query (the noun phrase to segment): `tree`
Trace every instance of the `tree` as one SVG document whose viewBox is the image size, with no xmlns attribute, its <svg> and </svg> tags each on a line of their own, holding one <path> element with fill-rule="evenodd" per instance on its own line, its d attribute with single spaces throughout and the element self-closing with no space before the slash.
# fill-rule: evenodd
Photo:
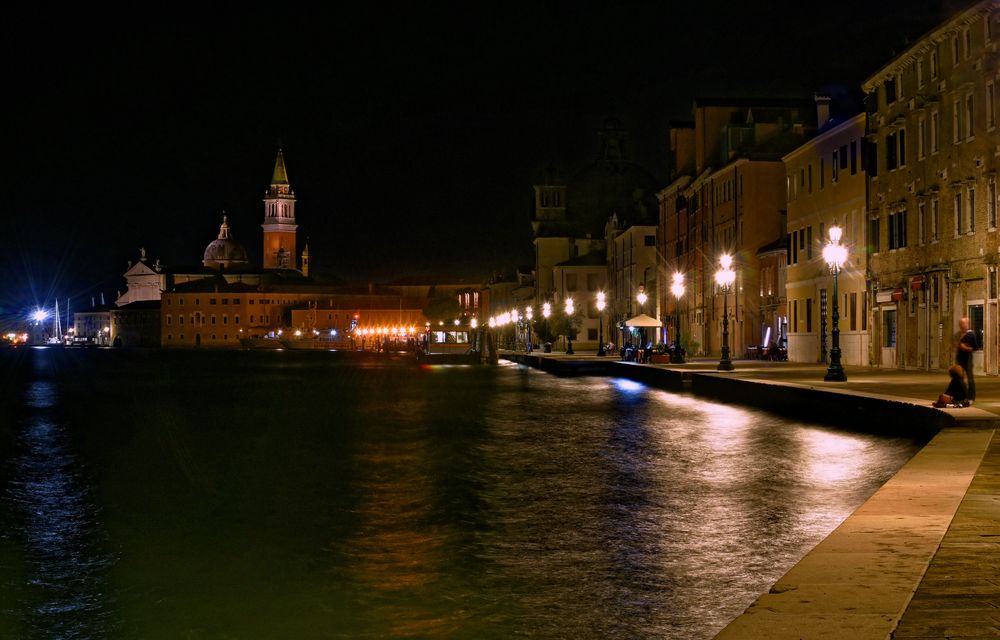
<svg viewBox="0 0 1000 640">
<path fill-rule="evenodd" d="M 440 322 L 453 320 L 459 316 L 461 312 L 461 308 L 457 296 L 441 296 L 429 300 L 423 311 L 424 315 L 433 324 Z"/>
</svg>

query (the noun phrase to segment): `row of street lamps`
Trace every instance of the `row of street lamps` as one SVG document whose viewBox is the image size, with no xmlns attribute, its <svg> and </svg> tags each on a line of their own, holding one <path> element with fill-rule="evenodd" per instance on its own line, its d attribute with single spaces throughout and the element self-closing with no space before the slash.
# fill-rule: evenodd
<svg viewBox="0 0 1000 640">
<path fill-rule="evenodd" d="M 832 339 L 831 360 L 824 381 L 846 381 L 846 375 L 842 366 L 839 341 L 838 276 L 848 257 L 847 247 L 840 243 L 843 229 L 833 224 L 829 229 L 829 241 L 823 249 L 823 256 L 833 275 Z M 724 253 L 719 259 L 720 268 L 715 273 L 715 282 L 723 292 L 723 326 L 721 355 L 717 371 L 733 371 L 734 367 L 730 354 L 729 337 L 728 297 L 736 279 L 732 256 Z M 672 364 L 683 364 L 685 360 L 681 347 L 680 310 L 680 300 L 685 294 L 684 274 L 677 272 L 672 275 L 671 291 L 675 297 L 675 328 L 674 347 L 671 359 Z M 600 290 L 596 295 L 596 306 L 599 313 L 599 341 L 598 356 L 606 356 L 603 334 L 603 312 L 606 307 L 606 294 Z M 516 327 L 520 316 L 517 308 L 490 318 L 489 323 L 490 328 L 500 327 L 512 322 Z M 528 306 L 525 310 L 528 334 L 526 342 L 530 351 L 530 325 L 533 315 L 532 307 Z M 564 309 L 567 317 L 572 317 L 575 311 L 573 298 L 565 298 Z M 636 297 L 642 311 L 648 298 L 642 287 Z M 567 333 L 567 354 L 574 354 L 572 343 L 572 328 Z M 547 301 L 543 306 L 542 314 L 547 322 L 551 312 L 551 305 Z"/>
</svg>

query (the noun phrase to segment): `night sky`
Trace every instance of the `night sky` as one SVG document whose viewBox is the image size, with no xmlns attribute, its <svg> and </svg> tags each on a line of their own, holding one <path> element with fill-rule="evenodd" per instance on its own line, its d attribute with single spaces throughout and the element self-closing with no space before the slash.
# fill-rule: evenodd
<svg viewBox="0 0 1000 640">
<path fill-rule="evenodd" d="M 0 319 L 18 316 L 27 305 L 72 297 L 78 310 L 103 290 L 109 303 L 124 285 L 121 275 L 140 247 L 168 264 L 198 264 L 226 210 L 234 234 L 259 264 L 262 203 L 280 141 L 297 201 L 300 245 L 308 237 L 315 271 L 355 282 L 386 281 L 402 277 L 480 276 L 530 262 L 530 185 L 551 161 L 566 178 L 595 158 L 598 128 L 612 111 L 627 127 L 632 158 L 665 181 L 664 135 L 669 119 L 688 119 L 695 96 L 809 97 L 816 90 L 848 92 L 957 5 L 944 0 L 852 1 L 836 3 L 621 3 L 591 10 L 578 3 L 465 3 L 447 8 L 394 8 L 376 3 L 318 14 L 276 6 L 267 13 L 250 13 L 235 3 L 226 10 L 167 6 L 160 15 L 124 13 L 93 5 L 74 13 L 20 7 L 4 17 L 9 170 L 5 171 L 5 226 L 0 243 Z"/>
</svg>

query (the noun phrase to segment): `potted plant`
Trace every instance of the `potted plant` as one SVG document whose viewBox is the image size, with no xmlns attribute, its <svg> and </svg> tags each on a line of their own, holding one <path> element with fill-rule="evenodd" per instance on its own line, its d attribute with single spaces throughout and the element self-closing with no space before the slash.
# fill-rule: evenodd
<svg viewBox="0 0 1000 640">
<path fill-rule="evenodd" d="M 655 345 L 650 360 L 654 364 L 666 364 L 670 362 L 670 356 L 667 352 L 666 344 L 661 342 Z"/>
</svg>

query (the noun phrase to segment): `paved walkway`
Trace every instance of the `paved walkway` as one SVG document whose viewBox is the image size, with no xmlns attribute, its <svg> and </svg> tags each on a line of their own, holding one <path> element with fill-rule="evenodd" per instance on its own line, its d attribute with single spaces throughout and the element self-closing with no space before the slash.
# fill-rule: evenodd
<svg viewBox="0 0 1000 640">
<path fill-rule="evenodd" d="M 971 408 L 943 410 L 955 417 L 957 425 L 942 430 L 882 488 L 716 637 L 721 640 L 766 638 L 771 639 L 972 640 L 1000 637 L 1000 376 L 978 376 L 976 404 Z M 736 371 L 721 374 L 760 382 L 875 397 L 927 406 L 947 386 L 947 373 L 848 367 L 846 383 L 823 382 L 824 366 L 780 362 L 736 361 Z M 715 371 L 717 360 L 695 360 L 684 365 L 643 365 L 707 373 Z M 589 359 L 595 356 L 545 354 L 558 359 Z"/>
</svg>

